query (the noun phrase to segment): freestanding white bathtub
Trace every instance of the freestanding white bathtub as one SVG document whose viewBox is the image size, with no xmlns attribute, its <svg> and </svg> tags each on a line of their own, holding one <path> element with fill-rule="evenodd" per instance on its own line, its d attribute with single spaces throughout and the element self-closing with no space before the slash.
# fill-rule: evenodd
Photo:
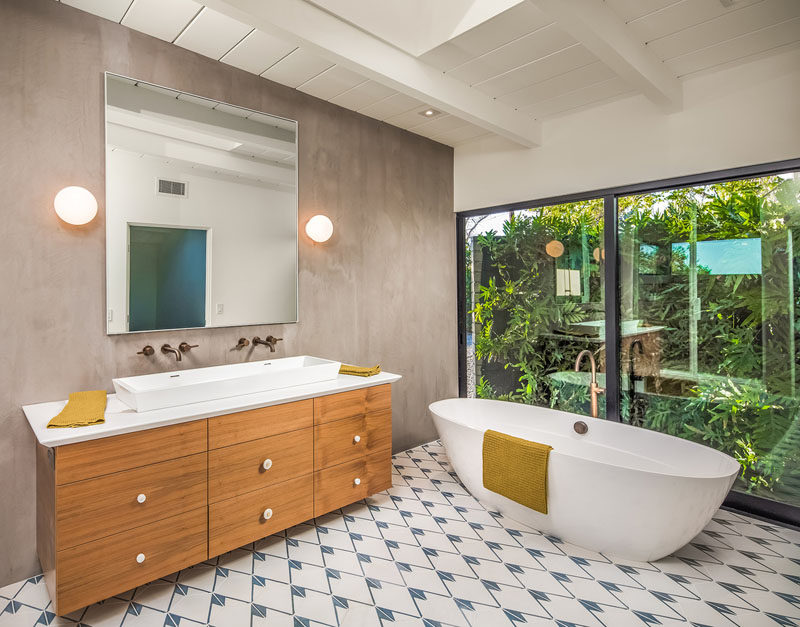
<svg viewBox="0 0 800 627">
<path fill-rule="evenodd" d="M 492 400 L 455 398 L 432 403 L 429 408 L 455 471 L 474 497 L 511 519 L 574 544 L 612 556 L 639 561 L 654 561 L 672 553 L 687 543 L 704 528 L 727 495 L 741 466 L 732 458 L 711 448 L 664 434 L 619 423 L 549 409 Z M 548 514 L 544 515 L 484 488 L 482 478 L 482 441 L 487 428 L 552 446 L 548 468 Z M 576 433 L 575 424 L 582 421 L 588 428 L 585 434 Z"/>
</svg>

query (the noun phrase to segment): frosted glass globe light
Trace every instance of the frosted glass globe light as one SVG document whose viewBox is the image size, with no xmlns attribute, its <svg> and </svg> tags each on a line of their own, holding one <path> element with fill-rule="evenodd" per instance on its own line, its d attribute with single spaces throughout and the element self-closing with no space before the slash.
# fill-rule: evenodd
<svg viewBox="0 0 800 627">
<path fill-rule="evenodd" d="M 312 217 L 307 223 L 305 227 L 306 232 L 309 237 L 316 242 L 325 242 L 333 235 L 333 223 L 327 216 L 319 214 Z"/>
<path fill-rule="evenodd" d="M 87 224 L 96 216 L 98 207 L 96 197 L 88 190 L 79 186 L 68 186 L 59 191 L 55 197 L 54 203 L 54 207 L 57 214 L 62 220 L 70 224 L 77 225 Z"/>
</svg>

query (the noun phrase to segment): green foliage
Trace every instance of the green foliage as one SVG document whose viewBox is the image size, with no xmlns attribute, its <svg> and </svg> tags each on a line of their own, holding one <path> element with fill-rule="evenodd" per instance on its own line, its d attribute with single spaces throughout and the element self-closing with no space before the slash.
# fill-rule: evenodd
<svg viewBox="0 0 800 627">
<path fill-rule="evenodd" d="M 661 327 L 660 368 L 689 371 L 689 332 L 690 261 L 687 242 L 760 238 L 762 249 L 762 272 L 758 275 L 715 275 L 708 268 L 696 267 L 697 292 L 702 308 L 697 325 L 698 369 L 703 374 L 687 397 L 657 394 L 623 396 L 623 411 L 637 414 L 633 423 L 706 444 L 732 455 L 742 464 L 742 479 L 750 489 L 775 489 L 790 458 L 800 464 L 800 453 L 778 455 L 788 432 L 795 428 L 800 403 L 785 393 L 800 382 L 791 380 L 791 369 L 782 366 L 797 358 L 785 348 L 796 342 L 800 349 L 800 318 L 789 319 L 787 288 L 794 281 L 793 307 L 800 312 L 800 307 L 800 213 L 800 187 L 797 181 L 768 177 L 619 198 L 619 235 L 621 264 L 635 269 L 636 285 L 623 277 L 621 300 L 624 319 L 640 319 Z M 594 349 L 596 358 L 604 357 L 597 344 L 562 332 L 568 325 L 602 317 L 602 265 L 591 252 L 603 246 L 602 201 L 594 200 L 516 213 L 504 223 L 502 233 L 490 232 L 477 237 L 473 244 L 484 260 L 482 279 L 472 311 L 476 325 L 475 352 L 483 368 L 476 395 L 583 412 L 589 403 L 585 387 L 549 375 L 570 370 L 576 354 L 584 348 Z M 581 297 L 556 295 L 555 267 L 585 269 L 589 258 L 589 293 Z M 545 252 L 546 244 L 554 239 L 563 243 L 566 253 L 556 261 Z"/>
<path fill-rule="evenodd" d="M 679 416 L 682 422 L 676 435 L 711 446 L 736 458 L 742 465 L 742 478 L 752 487 L 759 486 L 771 488 L 781 478 L 776 469 L 765 464 L 763 459 L 770 453 L 789 427 L 797 410 L 796 405 L 788 408 L 781 404 L 787 400 L 783 397 L 767 393 L 761 384 L 738 383 L 729 378 L 700 383 L 694 390 L 696 396 L 687 402 L 685 412 Z"/>
<path fill-rule="evenodd" d="M 492 396 L 532 404 L 550 404 L 550 388 L 544 376 L 564 368 L 564 344 L 547 337 L 551 330 L 584 320 L 587 314 L 575 297 L 557 297 L 554 288 L 555 275 L 553 258 L 546 253 L 545 247 L 553 238 L 561 241 L 567 250 L 581 249 L 583 239 L 595 244 L 600 234 L 596 217 L 601 205 L 595 202 L 559 206 L 559 210 L 511 217 L 505 222 L 502 237 L 492 231 L 477 238 L 485 256 L 491 260 L 493 275 L 480 288 L 472 314 L 480 329 L 475 342 L 476 358 L 502 364 L 504 369 L 512 372 L 519 384 L 518 388 L 497 393 L 492 387 Z M 489 394 L 489 388 L 482 387 L 479 396 Z"/>
</svg>

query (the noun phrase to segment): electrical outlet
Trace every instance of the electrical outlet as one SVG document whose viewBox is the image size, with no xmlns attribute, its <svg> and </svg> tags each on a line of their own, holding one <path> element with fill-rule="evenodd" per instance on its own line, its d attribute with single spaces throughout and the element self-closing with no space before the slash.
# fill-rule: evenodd
<svg viewBox="0 0 800 627">
<path fill-rule="evenodd" d="M 217 315 L 220 315 L 224 313 L 224 304 L 220 303 L 219 302 L 216 306 L 216 311 Z"/>
<path fill-rule="evenodd" d="M 113 322 L 113 309 L 108 309 L 107 316 L 107 322 Z"/>
</svg>

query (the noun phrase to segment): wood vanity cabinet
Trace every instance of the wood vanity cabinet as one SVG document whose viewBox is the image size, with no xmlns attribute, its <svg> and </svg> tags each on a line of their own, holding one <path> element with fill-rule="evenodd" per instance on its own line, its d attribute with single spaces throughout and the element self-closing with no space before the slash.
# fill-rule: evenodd
<svg viewBox="0 0 800 627">
<path fill-rule="evenodd" d="M 386 384 L 314 398 L 50 448 L 37 444 L 37 548 L 55 613 L 65 614 L 349 504 L 391 486 L 391 387 Z"/>
</svg>

